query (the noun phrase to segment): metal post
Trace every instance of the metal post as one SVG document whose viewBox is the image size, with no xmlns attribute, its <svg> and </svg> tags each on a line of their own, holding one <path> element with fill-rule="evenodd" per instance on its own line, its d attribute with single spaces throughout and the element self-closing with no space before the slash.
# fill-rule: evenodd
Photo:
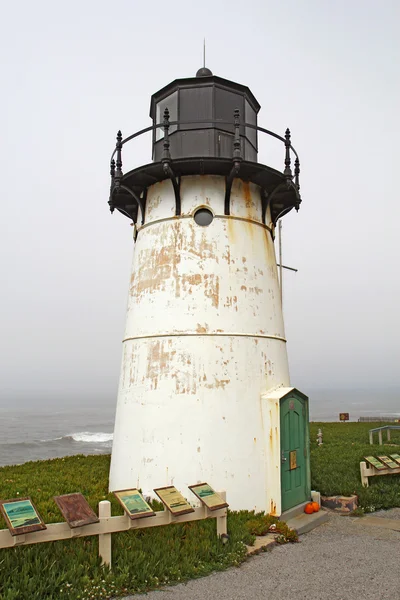
<svg viewBox="0 0 400 600">
<path fill-rule="evenodd" d="M 301 203 L 300 188 L 299 179 L 300 169 L 300 165 L 298 157 L 296 157 L 295 164 L 295 185 L 297 192 L 297 196 L 295 204 L 295 208 L 297 212 L 298 211 Z"/>
<path fill-rule="evenodd" d="M 119 189 L 120 183 L 123 175 L 122 168 L 122 134 L 120 130 L 117 132 L 116 155 L 116 169 L 114 172 L 114 179 L 116 188 Z"/>
<path fill-rule="evenodd" d="M 163 150 L 161 162 L 163 163 L 164 167 L 165 172 L 165 165 L 169 163 L 171 159 L 170 150 L 169 151 L 170 146 L 169 135 L 169 109 L 165 107 L 163 118 L 164 137 L 163 146 Z"/>
<path fill-rule="evenodd" d="M 287 127 L 285 134 L 285 166 L 284 173 L 286 180 L 287 185 L 289 189 L 293 177 L 291 169 L 291 160 L 290 153 L 291 143 L 290 138 L 291 136 L 290 131 Z"/>
<path fill-rule="evenodd" d="M 99 555 L 101 558 L 101 564 L 107 566 L 111 568 L 111 533 L 106 533 L 104 534 L 99 534 Z M 99 519 L 107 518 L 111 517 L 111 504 L 108 500 L 104 500 L 99 502 Z"/>
<path fill-rule="evenodd" d="M 280 288 L 280 292 L 281 304 L 283 307 L 283 284 L 282 275 L 283 271 L 282 252 L 282 220 L 280 219 L 278 223 L 278 229 L 279 251 L 279 272 Z"/>
<path fill-rule="evenodd" d="M 240 127 L 240 113 L 239 109 L 234 109 L 234 123 L 235 131 L 233 147 L 234 147 L 233 153 L 233 157 L 234 167 L 237 175 L 240 169 L 240 164 L 242 160 L 241 151 Z"/>
</svg>

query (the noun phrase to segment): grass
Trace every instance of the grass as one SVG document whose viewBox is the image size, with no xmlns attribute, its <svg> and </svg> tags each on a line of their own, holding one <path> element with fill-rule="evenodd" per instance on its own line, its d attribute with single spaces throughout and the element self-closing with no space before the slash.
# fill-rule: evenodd
<svg viewBox="0 0 400 600">
<path fill-rule="evenodd" d="M 101 600 L 158 588 L 163 585 L 198 577 L 239 564 L 246 559 L 246 544 L 253 544 L 254 536 L 267 531 L 270 523 L 277 523 L 277 542 L 296 541 L 298 537 L 276 518 L 245 511 L 228 513 L 229 544 L 223 545 L 216 535 L 215 519 L 114 534 L 112 540 L 113 572 L 100 566 L 97 536 L 0 550 L 0 600 L 42 600 L 46 599 Z M 52 498 L 56 495 L 81 491 L 96 512 L 100 500 L 107 499 L 112 502 L 112 515 L 123 514 L 121 506 L 107 491 L 110 456 L 76 456 L 0 468 L 0 497 L 4 499 L 31 496 L 46 524 L 63 520 Z M 5 522 L 0 518 L 0 528 L 5 528 Z M 154 509 L 161 510 L 160 503 L 155 503 Z"/>
<path fill-rule="evenodd" d="M 198 577 L 239 564 L 247 558 L 245 545 L 253 542 L 254 536 L 265 533 L 272 522 L 277 523 L 277 519 L 266 515 L 243 511 L 228 513 L 229 543 L 225 546 L 217 539 L 215 520 L 210 520 L 113 534 L 113 571 L 109 571 L 100 565 L 96 536 L 92 537 L 0 550 L 0 600 L 101 600 L 158 588 L 164 585 Z M 325 495 L 345 495 L 358 494 L 360 513 L 400 506 L 400 475 L 370 478 L 370 488 L 361 487 L 359 464 L 365 455 L 400 453 L 400 431 L 392 431 L 390 445 L 369 446 L 368 431 L 382 423 L 310 423 L 312 487 Z M 107 491 L 109 456 L 77 456 L 0 468 L 0 497 L 4 499 L 31 496 L 46 524 L 63 520 L 52 496 L 81 491 L 96 512 L 99 500 L 108 499 L 112 502 L 112 515 L 122 514 L 122 507 Z M 278 523 L 277 542 L 296 541 L 297 537 L 283 524 Z M 320 427 L 323 433 L 323 445 L 319 448 L 316 443 L 317 432 Z M 0 529 L 6 525 L 0 518 Z"/>
<path fill-rule="evenodd" d="M 359 463 L 368 455 L 385 455 L 393 453 L 400 453 L 400 430 L 391 431 L 391 441 L 380 447 L 377 443 L 377 433 L 374 437 L 375 442 L 372 447 L 369 443 L 368 433 L 370 429 L 384 425 L 384 423 L 310 423 L 311 451 L 311 463 L 312 489 L 318 490 L 324 495 L 357 495 L 361 512 L 370 512 L 380 509 L 387 509 L 400 506 L 400 475 L 373 477 L 369 479 L 369 488 L 362 488 Z M 317 432 L 320 427 L 323 434 L 323 445 L 319 447 L 316 442 Z M 384 442 L 386 439 L 386 432 L 383 432 Z"/>
</svg>

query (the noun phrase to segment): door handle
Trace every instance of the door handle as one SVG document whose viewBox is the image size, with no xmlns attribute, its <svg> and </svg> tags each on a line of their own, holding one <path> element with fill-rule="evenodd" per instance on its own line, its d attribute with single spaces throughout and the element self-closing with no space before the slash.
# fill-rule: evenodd
<svg viewBox="0 0 400 600">
<path fill-rule="evenodd" d="M 281 457 L 281 462 L 283 463 L 287 461 L 287 458 L 285 457 L 283 451 Z"/>
</svg>

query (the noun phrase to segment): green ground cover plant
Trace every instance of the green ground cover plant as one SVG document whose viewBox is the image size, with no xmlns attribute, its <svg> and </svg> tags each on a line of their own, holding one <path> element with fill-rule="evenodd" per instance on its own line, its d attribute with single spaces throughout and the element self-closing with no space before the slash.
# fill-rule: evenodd
<svg viewBox="0 0 400 600">
<path fill-rule="evenodd" d="M 121 533 L 113 535 L 113 568 L 111 572 L 101 566 L 98 556 L 97 536 L 0 550 L 0 600 L 85 600 L 103 600 L 137 592 L 144 592 L 164 585 L 198 577 L 239 564 L 246 559 L 246 544 L 251 544 L 255 535 L 263 535 L 273 523 L 277 524 L 277 542 L 297 541 L 297 536 L 274 517 L 244 511 L 228 513 L 229 544 L 224 546 L 217 538 L 215 520 L 210 520 Z M 360 513 L 400 506 L 400 475 L 371 478 L 369 489 L 361 486 L 359 463 L 367 455 L 400 453 L 400 431 L 392 431 L 390 444 L 369 446 L 368 431 L 383 423 L 310 423 L 312 488 L 326 495 L 359 495 Z M 52 498 L 57 495 L 80 491 L 97 513 L 99 500 L 107 499 L 112 502 L 112 515 L 122 514 L 122 507 L 107 491 L 110 456 L 76 456 L 0 468 L 0 498 L 4 499 L 31 496 L 46 524 L 63 520 Z M 323 433 L 323 445 L 318 448 L 316 440 L 319 427 Z M 154 510 L 161 510 L 160 503 L 155 503 Z M 0 529 L 6 525 L 0 517 Z"/>
<path fill-rule="evenodd" d="M 354 494 L 358 496 L 360 512 L 370 512 L 380 509 L 387 509 L 400 506 L 400 474 L 369 478 L 369 488 L 362 488 L 359 463 L 368 455 L 386 455 L 396 453 L 400 454 L 400 430 L 391 430 L 391 441 L 386 443 L 386 432 L 383 432 L 383 445 L 379 447 L 377 434 L 374 435 L 374 445 L 370 445 L 368 434 L 370 429 L 385 425 L 385 423 L 365 423 L 361 422 L 329 423 L 312 422 L 310 426 L 311 458 L 311 481 L 312 489 L 318 490 L 324 495 L 343 495 L 348 496 Z M 316 442 L 319 427 L 323 434 L 323 446 L 318 446 Z"/>
<path fill-rule="evenodd" d="M 252 544 L 256 535 L 265 532 L 272 523 L 277 523 L 277 542 L 297 541 L 297 536 L 275 518 L 252 512 L 242 511 L 228 513 L 229 544 L 223 545 L 216 535 L 215 519 L 113 534 L 112 541 L 113 568 L 111 572 L 100 565 L 98 554 L 98 540 L 97 536 L 0 550 L 0 600 L 85 600 L 102 600 L 157 588 L 164 585 L 202 576 L 240 564 L 246 559 L 246 544 Z M 112 495 L 107 493 L 110 456 L 76 456 L 0 468 L 0 498 L 6 499 L 30 496 L 46 524 L 63 520 L 52 496 L 80 491 L 97 513 L 99 500 L 111 500 L 113 515 L 123 514 L 122 508 Z M 161 503 L 154 502 L 153 508 L 161 511 Z M 0 518 L 0 529 L 5 528 L 5 522 Z"/>
</svg>

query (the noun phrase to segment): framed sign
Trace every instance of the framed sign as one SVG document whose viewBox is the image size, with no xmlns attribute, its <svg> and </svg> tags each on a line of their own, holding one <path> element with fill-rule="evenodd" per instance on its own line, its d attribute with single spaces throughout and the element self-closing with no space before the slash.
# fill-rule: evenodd
<svg viewBox="0 0 400 600">
<path fill-rule="evenodd" d="M 400 465 L 400 455 L 398 454 L 393 454 L 389 456 L 399 465 Z"/>
<path fill-rule="evenodd" d="M 132 489 L 130 490 L 125 490 L 115 491 L 114 495 L 131 519 L 135 519 L 154 516 L 155 513 L 144 499 L 141 493 L 136 489 Z"/>
<path fill-rule="evenodd" d="M 99 518 L 92 509 L 82 494 L 77 493 L 68 494 L 54 497 L 55 501 L 66 521 L 71 528 L 74 528 L 99 522 Z"/>
<path fill-rule="evenodd" d="M 46 526 L 37 511 L 32 501 L 29 497 L 22 498 L 0 501 L 0 509 L 3 515 L 10 533 L 14 536 L 46 529 Z"/>
<path fill-rule="evenodd" d="M 339 417 L 340 421 L 349 421 L 349 413 L 339 413 Z"/>
<path fill-rule="evenodd" d="M 398 464 L 390 458 L 389 457 L 384 455 L 381 455 L 377 457 L 380 461 L 388 467 L 392 469 L 394 469 L 398 468 Z"/>
<path fill-rule="evenodd" d="M 200 500 L 208 509 L 212 511 L 230 506 L 211 488 L 210 484 L 204 483 L 193 485 L 188 487 Z"/>
<path fill-rule="evenodd" d="M 290 465 L 289 470 L 292 470 L 297 468 L 297 451 L 295 450 L 289 452 L 289 459 Z"/>
<path fill-rule="evenodd" d="M 364 457 L 367 462 L 372 465 L 375 469 L 380 470 L 386 469 L 385 465 L 383 464 L 373 456 L 367 456 L 369 457 Z"/>
<path fill-rule="evenodd" d="M 169 486 L 161 488 L 154 489 L 154 491 L 172 515 L 177 516 L 189 513 L 194 511 L 194 510 L 178 490 L 173 486 Z"/>
</svg>

